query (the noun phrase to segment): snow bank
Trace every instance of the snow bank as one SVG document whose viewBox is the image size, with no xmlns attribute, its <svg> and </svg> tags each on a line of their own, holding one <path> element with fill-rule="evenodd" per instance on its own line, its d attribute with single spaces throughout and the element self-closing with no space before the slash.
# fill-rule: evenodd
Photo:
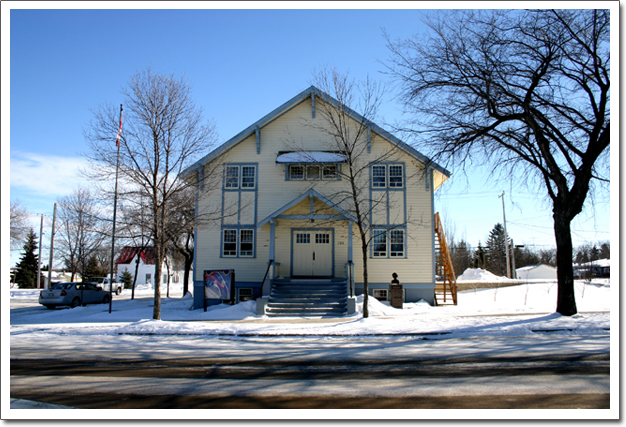
<svg viewBox="0 0 626 427">
<path fill-rule="evenodd" d="M 457 277 L 457 281 L 487 282 L 498 282 L 507 281 L 511 279 L 509 279 L 503 276 L 497 276 L 492 273 L 482 269 L 467 268 L 461 275 Z"/>
<path fill-rule="evenodd" d="M 369 296 L 369 318 L 363 318 L 363 296 L 357 297 L 355 314 L 334 319 L 296 318 L 275 318 L 256 315 L 256 300 L 233 305 L 222 304 L 208 307 L 206 312 L 202 309 L 192 310 L 193 300 L 191 294 L 177 297 L 161 298 L 161 320 L 153 320 L 153 291 L 149 289 L 137 291 L 135 300 L 131 300 L 128 294 L 114 297 L 111 314 L 108 305 L 100 304 L 83 307 L 48 310 L 37 304 L 38 290 L 11 290 L 11 334 L 21 334 L 31 330 L 33 334 L 92 335 L 123 335 L 128 336 L 149 334 L 246 336 L 258 334 L 275 335 L 356 336 L 378 334 L 433 334 L 447 337 L 488 336 L 522 336 L 534 334 L 537 329 L 558 329 L 570 334 L 593 333 L 607 334 L 610 327 L 610 309 L 614 296 L 611 292 L 610 279 L 593 282 L 576 281 L 575 286 L 578 315 L 570 317 L 555 314 L 557 287 L 556 281 L 458 292 L 458 306 L 433 307 L 423 300 L 415 303 L 404 303 L 402 309 L 393 308 L 388 301 L 381 301 Z M 479 277 L 490 277 L 481 273 Z"/>
</svg>

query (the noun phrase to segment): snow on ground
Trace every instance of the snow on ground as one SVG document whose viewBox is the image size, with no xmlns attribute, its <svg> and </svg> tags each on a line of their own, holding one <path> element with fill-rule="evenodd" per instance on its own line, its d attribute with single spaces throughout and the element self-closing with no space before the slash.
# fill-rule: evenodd
<svg viewBox="0 0 626 427">
<path fill-rule="evenodd" d="M 162 298 L 161 320 L 153 320 L 153 290 L 146 288 L 136 289 L 136 299 L 130 300 L 128 290 L 120 297 L 114 296 L 111 314 L 106 304 L 90 305 L 86 307 L 47 309 L 42 306 L 31 306 L 37 300 L 39 291 L 11 289 L 11 302 L 14 307 L 11 311 L 12 334 L 39 331 L 49 333 L 92 335 L 109 334 L 250 335 L 320 335 L 345 336 L 387 334 L 426 334 L 445 337 L 532 335 L 533 331 L 558 329 L 570 334 L 607 333 L 610 328 L 610 306 L 617 296 L 611 294 L 610 279 L 591 282 L 575 281 L 576 301 L 579 314 L 569 317 L 555 314 L 557 290 L 557 282 L 535 282 L 521 285 L 484 289 L 475 289 L 458 292 L 458 306 L 431 307 L 427 302 L 405 303 L 402 309 L 393 308 L 387 303 L 369 297 L 369 318 L 362 318 L 363 296 L 357 297 L 357 313 L 341 318 L 328 319 L 312 318 L 274 318 L 256 315 L 256 301 L 249 301 L 232 306 L 224 304 L 192 311 L 193 299 L 189 293 L 183 297 L 181 289 L 172 288 L 171 298 Z M 467 271 L 459 280 L 507 282 L 507 278 L 499 278 L 483 271 Z"/>
</svg>

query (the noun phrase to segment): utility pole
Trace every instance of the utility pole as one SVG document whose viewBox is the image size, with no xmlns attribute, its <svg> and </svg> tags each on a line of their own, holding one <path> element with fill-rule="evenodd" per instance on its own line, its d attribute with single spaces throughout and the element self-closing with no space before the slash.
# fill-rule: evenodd
<svg viewBox="0 0 626 427">
<path fill-rule="evenodd" d="M 57 207 L 57 203 L 54 203 L 53 219 L 52 226 L 51 236 L 50 251 L 49 265 L 48 274 L 48 283 L 47 288 L 50 288 L 52 276 L 53 255 L 54 247 L 55 224 L 56 220 Z"/>
<path fill-rule="evenodd" d="M 508 235 L 506 225 L 505 209 L 504 202 L 504 190 L 499 198 L 500 197 L 502 198 L 503 218 L 504 225 L 505 245 L 506 254 L 507 272 L 507 278 L 511 278 L 511 270 L 510 261 L 509 248 Z"/>
<path fill-rule="evenodd" d="M 41 265 L 42 245 L 43 223 L 43 214 L 41 214 L 40 232 L 39 237 L 39 247 L 38 264 L 37 279 L 36 288 L 39 288 L 41 283 Z"/>
<path fill-rule="evenodd" d="M 115 188 L 113 210 L 112 238 L 111 249 L 110 271 L 109 288 L 109 315 L 112 311 L 112 297 L 114 278 L 114 254 L 116 221 L 117 199 L 119 169 L 120 147 L 120 142 L 122 129 L 123 113 L 122 105 L 120 105 L 120 122 L 116 140 L 117 152 L 117 159 L 115 181 Z"/>
</svg>

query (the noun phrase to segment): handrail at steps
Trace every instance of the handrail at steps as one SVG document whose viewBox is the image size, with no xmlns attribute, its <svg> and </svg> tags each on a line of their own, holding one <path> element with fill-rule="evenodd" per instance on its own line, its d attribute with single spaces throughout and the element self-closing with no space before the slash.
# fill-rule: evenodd
<svg viewBox="0 0 626 427">
<path fill-rule="evenodd" d="M 273 258 L 272 260 L 269 260 L 267 269 L 263 280 L 261 285 L 261 289 L 262 289 L 265 282 L 268 274 L 271 267 L 274 262 Z"/>
</svg>

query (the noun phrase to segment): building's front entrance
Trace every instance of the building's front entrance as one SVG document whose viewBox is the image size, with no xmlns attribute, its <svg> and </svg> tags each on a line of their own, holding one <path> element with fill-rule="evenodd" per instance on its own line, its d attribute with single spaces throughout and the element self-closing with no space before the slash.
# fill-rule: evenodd
<svg viewBox="0 0 626 427">
<path fill-rule="evenodd" d="M 333 269 L 333 253 L 334 239 L 333 230 L 323 229 L 294 229 L 292 232 L 292 276 L 298 277 L 332 277 L 334 272 Z"/>
</svg>

